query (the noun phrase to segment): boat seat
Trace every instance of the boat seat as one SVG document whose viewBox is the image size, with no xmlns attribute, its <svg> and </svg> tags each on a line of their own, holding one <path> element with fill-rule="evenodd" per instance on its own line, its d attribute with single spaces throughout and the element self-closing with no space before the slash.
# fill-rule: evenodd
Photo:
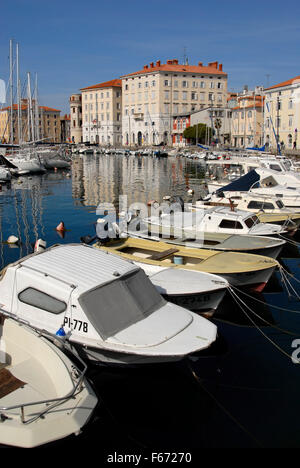
<svg viewBox="0 0 300 468">
<path fill-rule="evenodd" d="M 155 253 L 151 255 L 150 259 L 153 260 L 160 260 L 169 256 L 170 255 L 179 251 L 179 249 L 173 248 L 160 252 L 155 252 Z"/>
</svg>

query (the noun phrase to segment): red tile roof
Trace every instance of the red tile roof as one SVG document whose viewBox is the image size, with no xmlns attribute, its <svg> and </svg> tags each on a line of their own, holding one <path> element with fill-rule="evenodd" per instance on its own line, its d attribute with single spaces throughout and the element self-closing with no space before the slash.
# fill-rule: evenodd
<svg viewBox="0 0 300 468">
<path fill-rule="evenodd" d="M 52 112 L 56 112 L 60 113 L 60 110 L 51 108 L 49 107 L 43 106 L 39 106 L 40 109 L 44 109 L 46 111 Z M 23 104 L 25 103 L 21 104 L 21 110 L 27 110 L 27 104 Z M 0 110 L 0 111 L 9 110 L 12 108 L 9 106 L 1 109 Z M 13 110 L 17 110 L 18 109 L 18 105 L 17 104 L 13 104 Z"/>
<path fill-rule="evenodd" d="M 232 108 L 232 110 L 241 110 L 241 111 L 245 109 L 249 109 L 253 108 L 251 109 L 262 108 L 263 106 L 264 105 L 260 102 L 257 102 L 254 106 L 254 104 L 248 106 L 242 107 L 237 106 L 237 107 Z"/>
<path fill-rule="evenodd" d="M 283 87 L 290 85 L 294 83 L 296 83 L 300 82 L 300 76 L 297 76 L 291 79 L 280 83 L 264 89 L 267 90 L 276 88 Z"/>
<path fill-rule="evenodd" d="M 150 65 L 145 65 L 143 69 L 135 72 L 120 76 L 122 77 L 120 78 L 136 75 L 148 73 L 152 73 L 157 71 L 172 72 L 181 72 L 203 74 L 214 74 L 226 76 L 228 75 L 222 71 L 222 63 L 218 67 L 218 62 L 210 62 L 207 66 L 203 66 L 202 62 L 199 62 L 198 65 L 187 65 L 179 64 L 177 59 L 167 60 L 167 64 L 161 64 L 160 60 L 158 60 L 155 65 L 153 61 Z"/>
<path fill-rule="evenodd" d="M 101 88 L 120 87 L 121 89 L 121 80 L 119 79 L 116 79 L 112 80 L 94 85 L 80 89 L 81 91 L 84 90 L 94 89 Z"/>
</svg>

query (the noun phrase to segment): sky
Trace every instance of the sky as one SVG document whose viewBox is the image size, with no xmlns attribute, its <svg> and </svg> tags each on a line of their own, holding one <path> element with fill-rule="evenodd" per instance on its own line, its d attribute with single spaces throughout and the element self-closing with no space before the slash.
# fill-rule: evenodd
<svg viewBox="0 0 300 468">
<path fill-rule="evenodd" d="M 186 56 L 190 65 L 197 64 L 200 60 L 205 65 L 209 62 L 217 61 L 223 64 L 223 69 L 228 75 L 228 91 L 241 91 L 246 84 L 251 89 L 257 86 L 269 86 L 300 75 L 300 0 L 254 0 L 247 2 L 232 0 L 190 0 L 186 3 L 182 0 L 80 0 L 13 0 L 0 3 L 0 79 L 9 82 L 9 41 L 19 45 L 21 85 L 26 87 L 26 76 L 29 71 L 33 80 L 37 73 L 39 104 L 62 110 L 62 114 L 69 113 L 69 96 L 84 87 L 117 78 L 122 75 L 142 69 L 144 65 L 160 60 L 164 63 L 169 59 L 178 59 L 181 64 Z"/>
</svg>

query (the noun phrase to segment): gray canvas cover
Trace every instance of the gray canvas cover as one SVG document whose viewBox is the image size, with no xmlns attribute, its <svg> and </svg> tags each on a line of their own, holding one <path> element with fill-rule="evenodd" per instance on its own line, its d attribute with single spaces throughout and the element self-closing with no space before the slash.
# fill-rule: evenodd
<svg viewBox="0 0 300 468">
<path fill-rule="evenodd" d="M 86 292 L 79 297 L 79 303 L 96 330 L 104 340 L 147 317 L 165 304 L 165 300 L 159 294 L 146 275 L 143 270 L 139 270 L 124 276 L 123 276 L 111 282 Z"/>
</svg>

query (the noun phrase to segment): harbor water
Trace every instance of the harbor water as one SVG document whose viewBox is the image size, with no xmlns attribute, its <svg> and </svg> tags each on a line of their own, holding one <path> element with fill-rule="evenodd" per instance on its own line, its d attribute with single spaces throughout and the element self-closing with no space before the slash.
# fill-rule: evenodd
<svg viewBox="0 0 300 468">
<path fill-rule="evenodd" d="M 56 443 L 62 447 L 97 446 L 100 460 L 106 461 L 111 454 L 166 452 L 190 452 L 194 457 L 204 448 L 300 448 L 300 405 L 299 401 L 300 369 L 297 359 L 300 355 L 300 262 L 298 246 L 294 244 L 292 257 L 279 259 L 287 273 L 283 276 L 277 271 L 262 294 L 251 297 L 237 291 L 239 300 L 228 293 L 212 320 L 218 327 L 218 340 L 211 348 L 178 364 L 149 366 L 128 369 L 105 366 L 89 369 L 89 375 L 99 397 L 99 406 L 94 418 L 79 436 Z M 34 243 L 41 237 L 49 246 L 59 243 L 79 243 L 82 236 L 94 236 L 98 204 L 111 204 L 119 213 L 121 200 L 125 197 L 128 205 L 156 200 L 160 202 L 166 195 L 178 195 L 187 200 L 188 190 L 193 189 L 195 198 L 200 192 L 205 170 L 203 163 L 182 158 L 155 158 L 146 156 L 100 155 L 74 156 L 70 170 L 50 171 L 42 175 L 32 175 L 12 180 L 10 187 L 2 186 L 0 193 L 1 248 L 0 257 L 1 268 L 32 252 Z M 11 234 L 20 238 L 19 244 L 11 245 L 6 241 Z M 63 220 L 66 230 L 63 236 L 55 228 Z"/>
</svg>

